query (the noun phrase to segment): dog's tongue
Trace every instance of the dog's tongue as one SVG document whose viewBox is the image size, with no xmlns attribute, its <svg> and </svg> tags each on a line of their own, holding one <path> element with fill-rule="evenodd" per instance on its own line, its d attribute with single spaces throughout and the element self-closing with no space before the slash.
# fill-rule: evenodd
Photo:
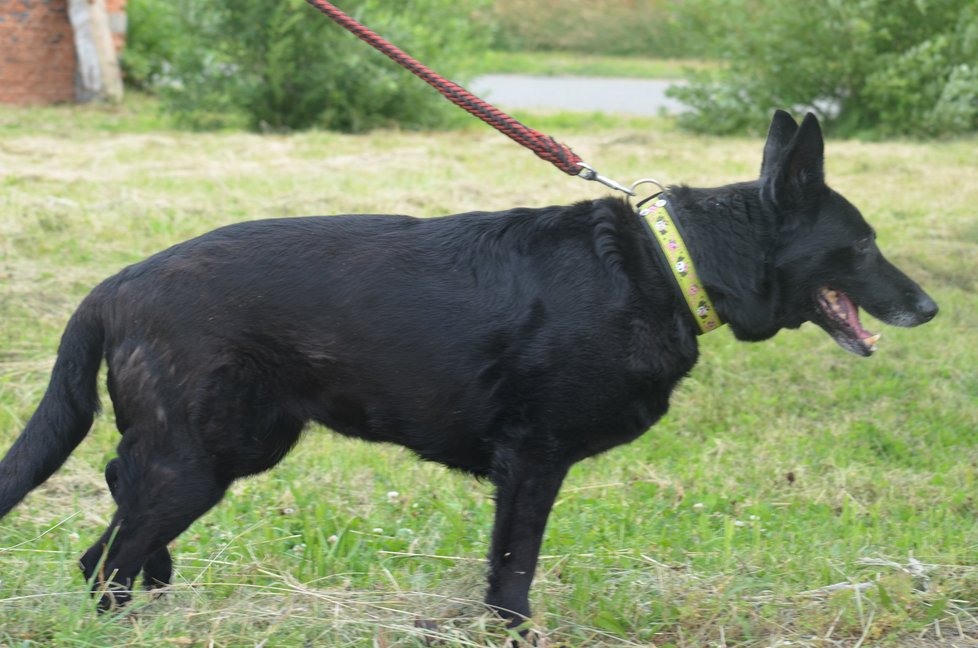
<svg viewBox="0 0 978 648">
<path fill-rule="evenodd" d="M 840 291 L 835 291 L 836 301 L 839 307 L 840 315 L 852 329 L 855 336 L 860 340 L 866 340 L 874 335 L 864 329 L 859 318 L 859 310 L 857 305 L 844 293 Z"/>
<path fill-rule="evenodd" d="M 839 326 L 839 332 L 858 344 L 862 345 L 868 352 L 875 351 L 875 345 L 881 336 L 868 331 L 863 327 L 859 318 L 859 308 L 846 293 L 836 290 L 824 289 L 823 294 L 827 308 L 831 316 Z"/>
</svg>

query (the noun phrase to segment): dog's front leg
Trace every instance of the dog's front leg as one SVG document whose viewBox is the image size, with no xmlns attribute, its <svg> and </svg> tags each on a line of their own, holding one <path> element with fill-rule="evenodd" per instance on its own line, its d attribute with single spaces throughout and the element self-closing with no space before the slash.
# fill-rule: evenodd
<svg viewBox="0 0 978 648">
<path fill-rule="evenodd" d="M 495 520 L 489 558 L 488 590 L 485 602 L 514 628 L 530 618 L 529 593 L 547 519 L 569 465 L 561 464 L 520 453 L 513 453 L 504 460 L 492 478 L 497 488 Z"/>
</svg>

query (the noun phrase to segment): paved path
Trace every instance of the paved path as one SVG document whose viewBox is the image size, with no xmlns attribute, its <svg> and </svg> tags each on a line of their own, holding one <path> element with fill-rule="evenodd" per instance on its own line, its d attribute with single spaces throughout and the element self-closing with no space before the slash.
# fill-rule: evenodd
<svg viewBox="0 0 978 648">
<path fill-rule="evenodd" d="M 593 112 L 594 111 L 636 115 L 656 115 L 662 112 L 675 113 L 684 110 L 684 106 L 675 100 L 665 96 L 666 88 L 683 82 L 674 81 L 622 78 L 574 77 L 569 76 L 551 77 L 509 74 L 491 74 L 478 77 L 468 84 L 468 88 L 477 95 L 506 109 L 525 109 L 529 108 Z"/>
</svg>

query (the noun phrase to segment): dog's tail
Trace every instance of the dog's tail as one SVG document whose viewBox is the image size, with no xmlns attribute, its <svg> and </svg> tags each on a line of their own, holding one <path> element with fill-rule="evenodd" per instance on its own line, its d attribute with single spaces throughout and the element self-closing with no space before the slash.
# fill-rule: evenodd
<svg viewBox="0 0 978 648">
<path fill-rule="evenodd" d="M 90 295 L 72 316 L 63 334 L 49 384 L 39 406 L 0 464 L 0 519 L 4 516 L 32 490 L 46 480 L 58 469 L 87 434 L 99 409 L 97 378 L 103 352 L 104 331 L 96 299 Z"/>
</svg>

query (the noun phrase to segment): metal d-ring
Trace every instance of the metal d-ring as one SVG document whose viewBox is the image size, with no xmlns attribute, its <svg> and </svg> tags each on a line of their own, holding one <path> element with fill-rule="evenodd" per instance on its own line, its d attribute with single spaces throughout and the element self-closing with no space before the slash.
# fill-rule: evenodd
<svg viewBox="0 0 978 648">
<path fill-rule="evenodd" d="M 637 187 L 643 184 L 652 184 L 658 187 L 659 191 L 640 201 L 634 205 L 637 210 L 645 202 L 653 197 L 665 192 L 665 187 L 655 179 L 649 178 L 643 178 L 632 183 L 628 192 L 631 197 L 638 195 L 635 192 Z"/>
</svg>

